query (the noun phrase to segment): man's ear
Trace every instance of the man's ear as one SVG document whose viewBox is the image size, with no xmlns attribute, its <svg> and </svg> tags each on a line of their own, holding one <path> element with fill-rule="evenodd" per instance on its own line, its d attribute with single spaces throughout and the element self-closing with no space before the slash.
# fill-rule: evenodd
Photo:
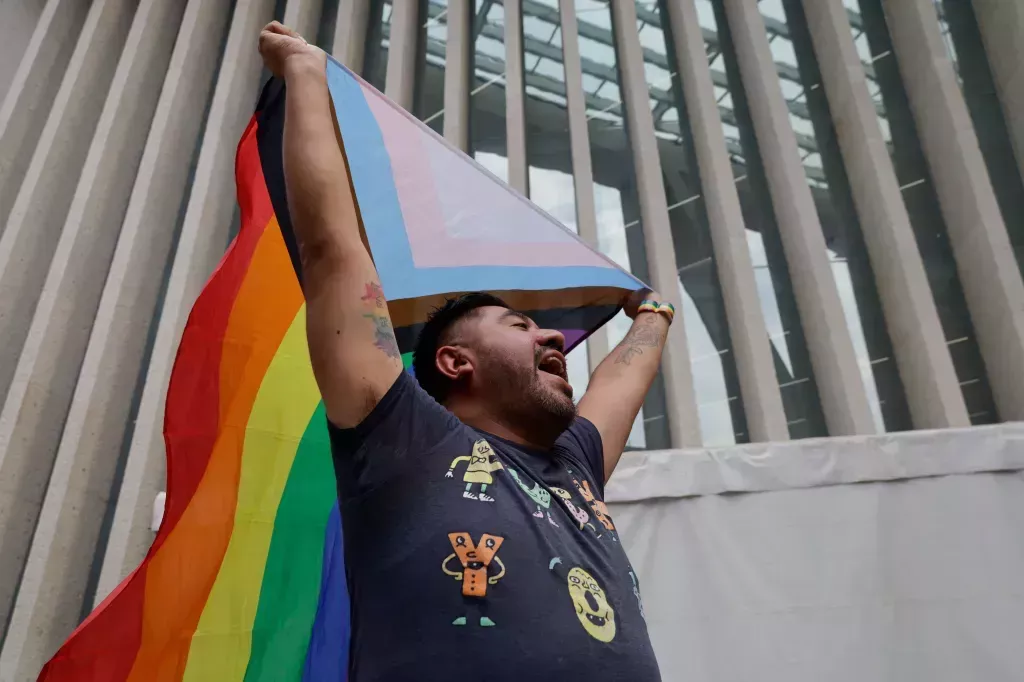
<svg viewBox="0 0 1024 682">
<path fill-rule="evenodd" d="M 436 365 L 441 374 L 453 381 L 458 381 L 469 376 L 473 371 L 473 363 L 471 355 L 461 348 L 456 346 L 443 346 L 436 352 Z"/>
</svg>

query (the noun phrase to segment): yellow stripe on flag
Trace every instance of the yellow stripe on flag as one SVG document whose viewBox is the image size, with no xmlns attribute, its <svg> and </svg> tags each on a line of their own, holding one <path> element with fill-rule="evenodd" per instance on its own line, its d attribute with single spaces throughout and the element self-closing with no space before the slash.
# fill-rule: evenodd
<svg viewBox="0 0 1024 682">
<path fill-rule="evenodd" d="M 192 639 L 184 678 L 185 682 L 243 680 L 250 653 L 252 629 L 256 614 L 265 565 L 271 541 L 277 509 L 299 444 L 320 397 L 311 369 L 305 334 L 305 308 L 304 304 L 295 316 L 264 377 L 246 427 L 234 528 L 224 559 Z"/>
</svg>

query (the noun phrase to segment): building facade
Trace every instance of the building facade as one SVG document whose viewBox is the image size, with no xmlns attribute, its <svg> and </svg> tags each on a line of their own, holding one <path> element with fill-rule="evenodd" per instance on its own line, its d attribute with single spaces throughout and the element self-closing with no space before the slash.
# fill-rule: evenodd
<svg viewBox="0 0 1024 682">
<path fill-rule="evenodd" d="M 0 0 L 0 539 L 0 681 L 39 667 L 90 609 L 139 563 L 151 542 L 154 500 L 163 488 L 162 404 L 178 338 L 196 296 L 237 229 L 232 156 L 266 75 L 255 48 L 259 28 L 274 17 L 298 29 L 495 174 L 677 304 L 682 316 L 672 330 L 661 371 L 629 439 L 633 448 L 670 449 L 965 426 L 1024 419 L 1024 4 L 1000 0 Z M 621 315 L 570 357 L 571 382 L 581 394 L 590 371 L 629 328 Z"/>
</svg>

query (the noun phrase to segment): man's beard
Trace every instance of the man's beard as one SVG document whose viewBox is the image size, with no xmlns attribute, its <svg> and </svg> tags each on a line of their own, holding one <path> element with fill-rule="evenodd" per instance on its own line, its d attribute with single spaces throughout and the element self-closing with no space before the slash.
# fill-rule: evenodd
<svg viewBox="0 0 1024 682">
<path fill-rule="evenodd" d="M 526 430 L 535 442 L 554 442 L 572 423 L 576 416 L 576 406 L 568 395 L 542 384 L 537 367 L 540 355 L 546 349 L 540 348 L 533 366 L 525 366 L 516 362 L 509 356 L 500 352 L 493 353 L 489 360 L 492 365 L 491 375 L 496 379 L 489 388 L 500 412 L 497 416 L 510 424 Z"/>
</svg>

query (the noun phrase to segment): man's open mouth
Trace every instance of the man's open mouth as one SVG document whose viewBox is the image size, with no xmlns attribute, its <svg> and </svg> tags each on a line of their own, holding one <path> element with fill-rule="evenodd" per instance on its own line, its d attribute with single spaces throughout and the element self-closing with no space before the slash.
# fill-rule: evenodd
<svg viewBox="0 0 1024 682">
<path fill-rule="evenodd" d="M 598 627 L 603 627 L 607 621 L 606 617 L 602 617 L 597 615 L 588 613 L 586 616 L 589 622 Z"/>
<path fill-rule="evenodd" d="M 538 370 L 548 373 L 556 375 L 564 380 L 568 381 L 564 356 L 560 353 L 556 351 L 552 351 L 545 354 L 541 359 L 538 365 Z"/>
</svg>

